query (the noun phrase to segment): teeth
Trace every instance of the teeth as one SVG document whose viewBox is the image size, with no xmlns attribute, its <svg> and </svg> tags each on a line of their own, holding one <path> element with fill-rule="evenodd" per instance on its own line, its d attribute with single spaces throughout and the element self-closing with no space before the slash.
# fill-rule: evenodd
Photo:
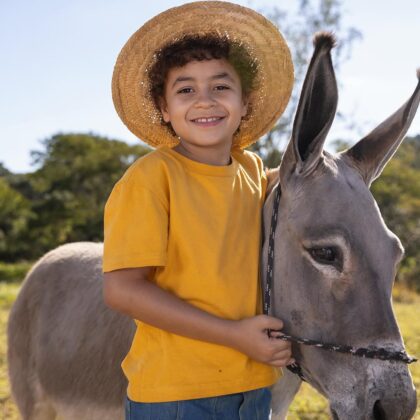
<svg viewBox="0 0 420 420">
<path fill-rule="evenodd" d="M 222 118 L 220 117 L 212 117 L 210 118 L 199 118 L 193 121 L 195 121 L 201 123 L 205 123 L 219 120 Z"/>
</svg>

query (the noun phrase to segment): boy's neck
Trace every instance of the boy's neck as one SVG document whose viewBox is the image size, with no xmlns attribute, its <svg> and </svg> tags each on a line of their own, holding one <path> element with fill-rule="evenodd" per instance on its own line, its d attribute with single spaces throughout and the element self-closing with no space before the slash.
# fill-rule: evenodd
<svg viewBox="0 0 420 420">
<path fill-rule="evenodd" d="M 214 147 L 202 147 L 194 145 L 188 144 L 183 144 L 182 141 L 172 149 L 192 160 L 202 163 L 210 165 L 219 166 L 225 166 L 230 164 L 231 160 L 231 144 L 222 145 L 218 145 Z"/>
</svg>

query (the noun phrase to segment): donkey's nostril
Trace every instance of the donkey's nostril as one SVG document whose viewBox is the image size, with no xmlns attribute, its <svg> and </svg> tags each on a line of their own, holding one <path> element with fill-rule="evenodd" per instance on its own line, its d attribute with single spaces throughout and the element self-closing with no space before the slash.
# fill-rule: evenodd
<svg viewBox="0 0 420 420">
<path fill-rule="evenodd" d="M 386 420 L 386 417 L 384 409 L 382 408 L 380 400 L 377 400 L 374 405 L 373 408 L 373 416 L 374 420 Z"/>
</svg>

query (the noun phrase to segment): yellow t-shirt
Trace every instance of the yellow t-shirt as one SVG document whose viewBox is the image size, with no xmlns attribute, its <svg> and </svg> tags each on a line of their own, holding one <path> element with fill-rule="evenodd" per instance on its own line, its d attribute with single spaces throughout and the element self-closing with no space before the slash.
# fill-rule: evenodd
<svg viewBox="0 0 420 420">
<path fill-rule="evenodd" d="M 259 284 L 259 265 L 261 214 L 266 184 L 266 180 L 261 160 L 254 153 L 233 149 L 231 165 L 213 166 L 193 161 L 164 146 L 137 160 L 114 187 L 105 207 L 104 272 L 131 267 L 158 266 L 154 279 L 156 284 L 201 309 L 225 319 L 237 320 L 261 313 L 261 296 Z M 209 397 L 251 390 L 274 384 L 281 374 L 279 369 L 255 361 L 235 349 L 173 334 L 136 320 L 137 330 L 130 350 L 122 364 L 123 370 L 129 381 L 128 392 L 129 399 L 140 402 L 160 402 Z"/>
</svg>

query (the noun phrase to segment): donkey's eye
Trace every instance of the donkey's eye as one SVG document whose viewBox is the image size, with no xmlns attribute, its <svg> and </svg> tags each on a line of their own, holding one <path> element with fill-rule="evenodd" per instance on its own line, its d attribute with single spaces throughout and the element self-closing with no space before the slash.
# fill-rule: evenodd
<svg viewBox="0 0 420 420">
<path fill-rule="evenodd" d="M 342 266 L 342 258 L 340 250 L 336 247 L 315 247 L 307 249 L 307 250 L 313 259 L 317 262 L 321 264 L 329 265 L 333 265 L 339 268 Z"/>
</svg>

